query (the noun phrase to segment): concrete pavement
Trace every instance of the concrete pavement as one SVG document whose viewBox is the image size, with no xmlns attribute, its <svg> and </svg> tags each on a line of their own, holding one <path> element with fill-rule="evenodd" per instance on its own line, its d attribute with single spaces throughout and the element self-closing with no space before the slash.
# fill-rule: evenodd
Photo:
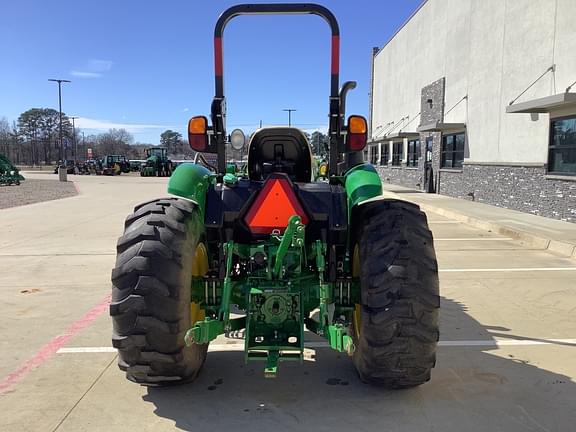
<svg viewBox="0 0 576 432">
<path fill-rule="evenodd" d="M 115 243 L 123 228 L 123 220 L 131 211 L 134 205 L 155 195 L 165 195 L 165 179 L 147 179 L 143 182 L 139 177 L 120 177 L 112 180 L 102 177 L 82 177 L 79 182 L 80 195 L 65 199 L 0 210 L 0 224 L 2 231 L 0 238 L 0 291 L 2 295 L 2 313 L 0 317 L 0 353 L 0 376 L 4 376 L 38 349 L 42 342 L 63 331 L 73 320 L 78 318 L 106 295 L 110 287 L 110 272 L 115 259 Z M 25 173 L 27 177 L 47 178 L 44 174 Z"/>
<path fill-rule="evenodd" d="M 221 338 L 213 344 L 204 369 L 196 383 L 165 389 L 144 388 L 127 381 L 116 365 L 116 355 L 110 348 L 111 322 L 106 312 L 90 315 L 109 294 L 115 242 L 122 229 L 123 220 L 136 203 L 165 195 L 165 179 L 122 177 L 78 177 L 79 197 L 0 211 L 0 269 L 0 333 L 0 380 L 9 376 L 63 334 L 70 336 L 58 351 L 29 368 L 0 395 L 0 431 L 124 431 L 215 430 L 336 431 L 340 430 L 453 431 L 570 431 L 576 421 L 576 321 L 576 263 L 571 259 L 548 253 L 542 245 L 483 230 L 450 217 L 427 211 L 439 261 L 442 302 L 441 317 L 441 344 L 431 382 L 412 390 L 388 391 L 360 384 L 348 358 L 316 344 L 312 349 L 315 354 L 302 364 L 281 363 L 278 379 L 265 380 L 259 364 L 244 365 L 240 340 Z"/>
</svg>

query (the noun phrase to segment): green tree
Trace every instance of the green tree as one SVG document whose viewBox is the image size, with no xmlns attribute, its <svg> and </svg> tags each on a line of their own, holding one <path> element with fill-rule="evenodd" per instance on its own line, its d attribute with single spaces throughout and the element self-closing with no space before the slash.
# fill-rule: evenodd
<svg viewBox="0 0 576 432">
<path fill-rule="evenodd" d="M 314 131 L 310 136 L 309 141 L 310 139 L 310 144 L 312 148 L 314 155 L 323 156 L 327 155 L 328 151 L 328 143 L 329 139 L 328 135 L 324 134 L 319 131 Z"/>
<path fill-rule="evenodd" d="M 44 109 L 40 121 L 40 138 L 43 146 L 44 162 L 46 164 L 53 162 L 53 153 L 61 158 L 59 154 L 60 150 L 59 145 L 59 111 L 52 109 Z M 62 122 L 63 130 L 63 136 L 68 134 L 71 127 L 69 119 L 63 114 Z M 53 150 L 57 150 L 54 153 Z"/>
<path fill-rule="evenodd" d="M 37 146 L 37 140 L 41 122 L 43 108 L 32 108 L 21 114 L 18 119 L 18 128 L 20 133 L 25 139 L 25 144 L 26 148 L 24 154 L 27 163 L 34 165 L 38 163 Z"/>
<path fill-rule="evenodd" d="M 179 156 L 184 153 L 184 148 L 182 136 L 180 133 L 172 130 L 165 130 L 160 136 L 160 145 L 167 148 L 169 155 Z"/>
<path fill-rule="evenodd" d="M 31 164 L 38 164 L 42 158 L 45 164 L 49 164 L 54 161 L 52 149 L 57 148 L 56 154 L 59 159 L 63 157 L 59 152 L 59 112 L 50 108 L 32 108 L 20 114 L 17 122 L 18 134 L 24 138 L 23 147 L 24 162 Z M 63 137 L 72 137 L 72 126 L 69 119 L 63 113 L 62 120 Z"/>
</svg>

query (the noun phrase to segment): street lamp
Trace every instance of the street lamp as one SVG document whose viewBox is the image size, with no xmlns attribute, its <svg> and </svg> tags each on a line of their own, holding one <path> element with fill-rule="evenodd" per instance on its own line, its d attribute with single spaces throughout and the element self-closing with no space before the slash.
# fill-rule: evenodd
<svg viewBox="0 0 576 432">
<path fill-rule="evenodd" d="M 283 109 L 283 111 L 288 112 L 288 125 L 290 128 L 291 124 L 291 112 L 293 112 L 297 110 L 295 109 Z"/>
<path fill-rule="evenodd" d="M 48 81 L 56 82 L 58 83 L 59 103 L 59 132 L 60 154 L 60 159 L 64 165 L 65 167 L 65 163 L 62 158 L 63 158 L 64 154 L 63 144 L 62 131 L 62 109 L 61 88 L 61 84 L 64 83 L 69 83 L 72 81 L 60 79 L 48 79 Z"/>
<path fill-rule="evenodd" d="M 82 145 L 83 155 L 83 159 L 87 158 L 87 151 L 85 141 L 85 135 L 83 130 L 82 133 Z"/>
<path fill-rule="evenodd" d="M 71 119 L 73 124 L 73 134 L 74 152 L 74 160 L 76 164 L 77 162 L 77 149 L 78 151 L 77 145 L 77 141 L 75 131 L 75 119 L 77 119 L 80 117 L 74 116 L 68 118 Z"/>
</svg>

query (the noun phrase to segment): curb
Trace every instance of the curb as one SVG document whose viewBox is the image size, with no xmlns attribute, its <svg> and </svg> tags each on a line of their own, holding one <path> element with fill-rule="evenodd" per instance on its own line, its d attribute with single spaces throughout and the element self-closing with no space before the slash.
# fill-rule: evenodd
<svg viewBox="0 0 576 432">
<path fill-rule="evenodd" d="M 550 239 L 543 236 L 494 222 L 490 222 L 482 219 L 466 215 L 455 211 L 417 202 L 387 191 L 387 193 L 393 194 L 396 198 L 412 202 L 418 205 L 424 211 L 430 211 L 435 213 L 467 224 L 480 229 L 497 233 L 523 242 L 531 247 L 546 250 L 560 256 L 570 258 L 576 260 L 576 244 Z"/>
</svg>

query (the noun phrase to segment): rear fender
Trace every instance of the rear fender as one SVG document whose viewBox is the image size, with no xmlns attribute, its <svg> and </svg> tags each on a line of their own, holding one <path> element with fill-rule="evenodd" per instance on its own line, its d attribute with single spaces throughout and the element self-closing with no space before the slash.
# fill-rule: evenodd
<svg viewBox="0 0 576 432">
<path fill-rule="evenodd" d="M 352 220 L 352 216 L 356 207 L 365 202 L 371 199 L 382 195 L 382 184 L 381 179 L 376 170 L 372 165 L 363 163 L 355 166 L 346 172 L 344 177 L 348 208 L 348 248 L 351 254 L 351 249 L 353 242 L 353 234 L 352 230 L 355 229 L 356 223 Z"/>
<path fill-rule="evenodd" d="M 348 208 L 349 220 L 353 208 L 357 205 L 369 199 L 382 195 L 382 184 L 381 179 L 376 170 L 371 164 L 361 164 L 355 166 L 346 172 L 344 177 L 345 181 L 345 186 L 348 202 Z"/>
<path fill-rule="evenodd" d="M 168 186 L 168 193 L 190 200 L 196 203 L 199 207 L 203 219 L 205 212 L 207 191 L 210 185 L 214 183 L 216 178 L 215 174 L 201 165 L 190 163 L 183 163 L 178 166 L 171 175 Z"/>
</svg>

